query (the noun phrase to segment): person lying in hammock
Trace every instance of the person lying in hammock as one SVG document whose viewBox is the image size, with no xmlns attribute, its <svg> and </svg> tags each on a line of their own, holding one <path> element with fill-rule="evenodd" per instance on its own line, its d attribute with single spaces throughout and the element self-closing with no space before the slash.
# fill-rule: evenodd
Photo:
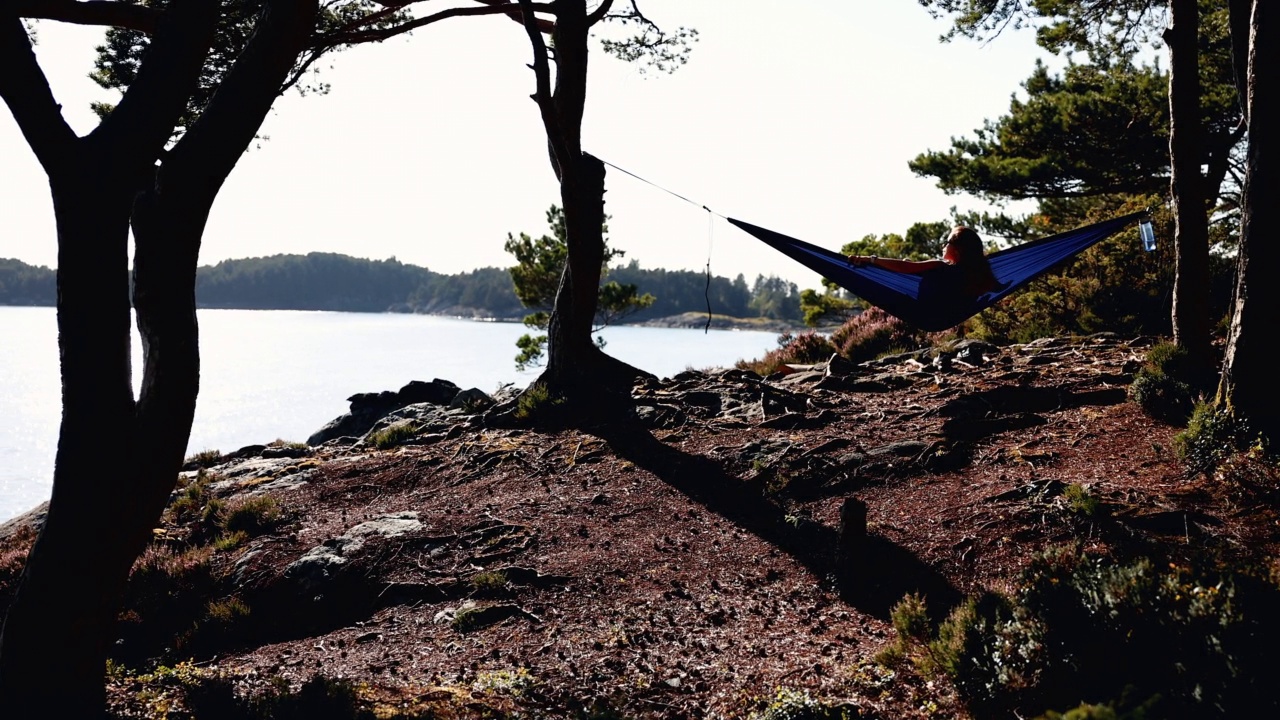
<svg viewBox="0 0 1280 720">
<path fill-rule="evenodd" d="M 1003 287 L 997 280 L 985 255 L 981 239 L 973 229 L 961 225 L 953 228 L 946 242 L 943 258 L 923 261 L 913 261 L 862 255 L 848 255 L 849 263 L 857 267 L 870 265 L 894 272 L 921 275 L 919 299 L 928 302 L 940 302 L 970 300 Z"/>
</svg>

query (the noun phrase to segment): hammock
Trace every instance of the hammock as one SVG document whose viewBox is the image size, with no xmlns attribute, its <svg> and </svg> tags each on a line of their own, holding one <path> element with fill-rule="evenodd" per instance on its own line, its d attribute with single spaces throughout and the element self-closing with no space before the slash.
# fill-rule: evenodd
<svg viewBox="0 0 1280 720">
<path fill-rule="evenodd" d="M 1148 214 L 1140 211 L 995 252 L 987 256 L 999 288 L 970 300 L 920 298 L 922 275 L 895 272 L 874 266 L 853 266 L 844 255 L 732 218 L 726 218 L 731 223 L 860 297 L 920 329 L 933 332 L 953 327 L 1030 282 L 1034 278 L 1062 264 L 1076 254 L 1107 238 Z"/>
</svg>

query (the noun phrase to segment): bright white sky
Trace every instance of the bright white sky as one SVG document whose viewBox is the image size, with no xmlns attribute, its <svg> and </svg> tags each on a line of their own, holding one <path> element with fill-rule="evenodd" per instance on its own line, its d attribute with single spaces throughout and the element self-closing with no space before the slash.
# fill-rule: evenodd
<svg viewBox="0 0 1280 720">
<path fill-rule="evenodd" d="M 649 74 L 596 52 L 583 131 L 586 151 L 722 213 L 833 248 L 870 233 L 904 232 L 913 222 L 946 220 L 953 205 L 962 211 L 989 209 L 974 198 L 944 195 L 929 179 L 913 176 L 906 163 L 922 151 L 946 149 L 952 136 L 971 136 L 984 120 L 1002 115 L 1041 54 L 1028 31 L 1007 33 L 984 46 L 967 40 L 939 43 L 947 23 L 933 20 L 915 0 L 766 2 L 759 0 L 644 0 L 639 7 L 660 25 L 696 27 L 701 35 L 688 64 L 673 75 Z M 511 264 L 502 246 L 508 232 L 544 233 L 546 208 L 559 198 L 535 104 L 529 46 L 522 27 L 503 17 L 462 17 L 429 26 L 403 38 L 333 56 L 322 77 L 333 86 L 328 96 L 282 97 L 261 132 L 269 138 L 243 157 L 218 199 L 205 236 L 201 263 L 251 256 L 327 251 L 377 259 L 395 258 L 445 273 Z M 611 244 L 646 268 L 703 269 L 709 257 L 716 275 L 778 275 L 814 288 L 818 277 L 718 218 L 612 169 L 607 180 Z M 0 113 L 0 256 L 53 267 L 56 261 L 53 215 L 45 177 L 7 112 Z M 96 122 L 88 108 L 91 99 L 113 99 L 86 79 L 102 30 L 41 23 L 37 51 L 70 124 L 83 134 Z M 450 3 L 438 0 L 423 5 L 433 11 Z"/>
</svg>

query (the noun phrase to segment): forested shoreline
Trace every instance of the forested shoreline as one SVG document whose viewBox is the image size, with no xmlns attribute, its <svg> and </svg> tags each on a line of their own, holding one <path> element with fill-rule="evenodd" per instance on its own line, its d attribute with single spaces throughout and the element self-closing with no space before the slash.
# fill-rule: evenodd
<svg viewBox="0 0 1280 720">
<path fill-rule="evenodd" d="M 519 321 L 527 312 L 517 297 L 508 269 L 491 267 L 455 274 L 442 274 L 394 259 L 371 260 L 339 254 L 314 252 L 303 255 L 284 255 L 230 260 L 197 268 L 196 301 L 201 308 L 312 310 L 355 312 L 412 312 Z M 798 290 L 794 283 L 775 277 L 758 276 L 752 284 L 741 274 L 732 279 L 715 275 L 708 280 L 704 273 L 686 270 L 645 269 L 635 261 L 609 270 L 608 279 L 637 286 L 640 292 L 654 294 L 656 302 L 626 318 L 628 322 L 639 323 L 689 312 L 711 312 L 723 316 L 797 322 L 801 319 Z M 56 270 L 11 259 L 0 259 L 0 306 L 53 306 L 56 301 Z"/>
</svg>

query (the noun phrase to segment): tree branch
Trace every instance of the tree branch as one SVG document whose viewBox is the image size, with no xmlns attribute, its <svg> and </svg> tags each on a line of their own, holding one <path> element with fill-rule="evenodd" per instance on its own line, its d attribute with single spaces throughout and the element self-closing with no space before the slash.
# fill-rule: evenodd
<svg viewBox="0 0 1280 720">
<path fill-rule="evenodd" d="M 349 32 L 346 28 L 334 32 L 321 35 L 312 43 L 313 47 L 325 48 L 346 44 L 380 42 L 436 22 L 453 17 L 520 13 L 519 8 L 510 3 L 481 7 L 450 8 L 392 27 L 359 31 L 353 27 Z M 553 22 L 535 18 L 539 31 L 549 33 L 555 27 Z M 547 12 L 551 11 L 551 5 L 544 3 L 532 4 L 533 9 Z M 363 25 L 370 19 L 381 16 L 380 12 L 361 20 L 359 25 Z M 491 0 L 478 0 L 476 2 L 490 2 Z M 503 0 L 492 0 L 495 3 Z"/>
<path fill-rule="evenodd" d="M 603 0 L 596 10 L 589 15 L 587 22 L 588 26 L 592 26 L 603 20 L 607 15 L 613 3 L 613 0 Z M 639 10 L 635 8 L 634 0 L 632 0 L 632 7 L 638 15 Z"/>
<path fill-rule="evenodd" d="M 0 80 L 0 96 L 8 106 L 24 137 L 47 173 L 52 176 L 57 172 L 60 158 L 65 157 L 77 138 L 65 119 L 33 51 L 27 32 L 17 14 L 0 19 Z"/>
<path fill-rule="evenodd" d="M 253 33 L 198 118 L 168 154 L 160 171 L 159 184 L 163 190 L 170 175 L 180 175 L 184 181 L 182 185 L 206 196 L 202 200 L 211 206 L 215 195 L 257 133 L 315 26 L 317 11 L 317 0 L 267 0 L 254 25 Z"/>
<path fill-rule="evenodd" d="M 10 7 L 19 17 L 31 19 L 43 19 L 72 24 L 99 26 L 110 26 L 134 30 L 148 34 L 154 34 L 159 14 L 151 7 L 107 0 L 13 0 Z"/>
<path fill-rule="evenodd" d="M 547 47 L 534 20 L 532 0 L 518 0 L 523 11 L 524 25 L 533 50 L 533 63 L 530 67 L 535 72 L 535 92 L 531 97 L 538 105 L 546 133 L 555 171 L 558 179 L 562 177 L 561 163 L 569 161 L 567 149 L 559 141 L 563 136 L 559 129 L 559 121 L 555 109 L 551 89 L 550 71 Z"/>
<path fill-rule="evenodd" d="M 491 6 L 502 6 L 506 14 L 513 20 L 518 23 L 523 24 L 523 15 L 516 3 L 511 3 L 504 0 L 473 0 Z M 539 19 L 537 21 L 539 30 L 544 33 L 549 34 L 554 28 L 554 23 L 550 21 Z M 606 3 L 611 3 L 613 0 L 606 0 Z M 549 9 L 549 5 L 541 9 Z M 535 9 L 542 6 L 535 5 Z"/>
<path fill-rule="evenodd" d="M 146 52 L 136 78 L 114 109 L 87 138 L 100 144 L 122 163 L 144 163 L 139 170 L 151 165 L 169 138 L 190 97 L 212 42 L 221 7 L 221 0 L 186 0 L 171 4 L 160 21 L 157 32 Z"/>
</svg>

